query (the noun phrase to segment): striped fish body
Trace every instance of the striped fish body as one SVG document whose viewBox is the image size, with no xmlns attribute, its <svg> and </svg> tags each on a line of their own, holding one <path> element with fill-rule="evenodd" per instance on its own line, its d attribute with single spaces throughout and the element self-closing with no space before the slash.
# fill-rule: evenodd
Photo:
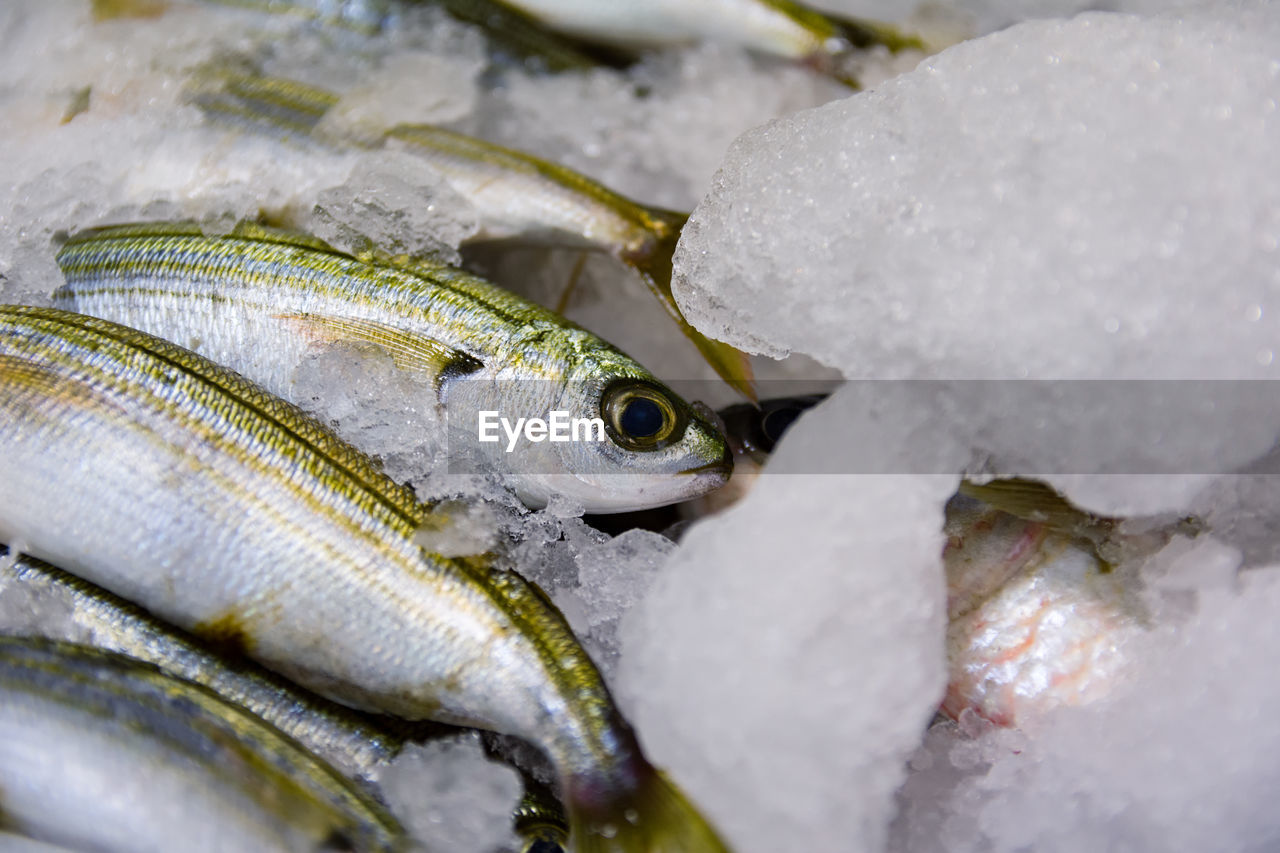
<svg viewBox="0 0 1280 853">
<path fill-rule="evenodd" d="M 240 646 L 270 667 L 346 703 L 412 718 L 430 717 L 517 733 L 539 742 L 540 705 L 556 704 L 555 684 L 547 682 L 535 637 L 518 629 L 514 614 L 531 607 L 541 620 L 537 625 L 576 649 L 557 613 L 515 575 L 470 568 L 434 557 L 411 542 L 431 515 L 407 490 L 386 480 L 373 464 L 298 411 L 230 373 L 175 346 L 103 321 L 54 310 L 0 308 L 0 360 L 4 373 L 0 433 L 6 451 L 0 464 L 0 540 L 69 570 L 200 636 Z M 587 678 L 597 677 L 584 657 Z"/>
<path fill-rule="evenodd" d="M 0 516 L 0 541 L 69 570 L 204 638 L 236 645 L 256 660 L 314 690 L 349 705 L 415 719 L 429 718 L 513 734 L 542 747 L 557 768 L 577 837 L 627 839 L 641 831 L 703 839 L 690 850 L 720 850 L 714 834 L 691 806 L 645 760 L 592 663 L 546 596 L 518 576 L 474 561 L 446 560 L 413 544 L 415 531 L 433 523 L 429 511 L 364 457 L 301 412 L 230 372 L 165 341 L 102 320 L 52 309 L 0 306 Z M 646 849 L 629 844 L 594 849 Z"/>
<path fill-rule="evenodd" d="M 407 268 L 358 260 L 296 235 L 255 228 L 208 238 L 192 226 L 118 226 L 86 233 L 70 240 L 57 256 L 68 283 L 54 294 L 54 305 L 129 325 L 180 343 L 238 371 L 280 396 L 291 397 L 293 372 L 306 354 L 335 343 L 374 343 L 388 352 L 396 364 L 423 379 L 421 399 L 406 401 L 406 406 L 435 418 L 439 442 L 460 457 L 466 452 L 506 475 L 527 503 L 541 505 L 557 492 L 579 500 L 591 511 L 621 511 L 683 500 L 722 485 L 731 465 L 720 431 L 625 354 L 562 318 L 457 269 L 420 265 Z M 661 426 L 669 431 L 662 442 L 628 442 L 625 421 L 606 417 L 608 440 L 519 445 L 513 454 L 507 441 L 478 442 L 478 412 L 494 411 L 509 419 L 545 417 L 553 410 L 588 419 L 606 416 L 612 399 L 634 386 L 657 397 L 671 417 Z"/>
<path fill-rule="evenodd" d="M 193 636 L 151 616 L 142 609 L 82 579 L 25 554 L 3 559 L 7 549 L 0 545 L 0 608 L 10 615 L 0 626 L 0 635 L 37 635 L 56 641 L 84 643 L 150 664 L 168 675 L 205 687 L 226 701 L 248 711 L 288 735 L 313 754 L 350 777 L 372 780 L 399 754 L 407 742 L 456 733 L 454 729 L 363 714 L 325 700 L 244 659 L 210 647 Z M 562 808 L 551 792 L 521 769 L 527 794 L 512 817 L 518 835 L 531 841 L 554 838 L 563 845 L 567 829 Z"/>
<path fill-rule="evenodd" d="M 33 624 L 10 623 L 0 627 L 7 634 L 39 633 L 53 640 L 82 642 L 150 664 L 171 676 L 205 687 L 230 703 L 250 711 L 348 775 L 367 777 L 394 758 L 405 742 L 405 734 L 387 718 L 370 718 L 326 701 L 245 660 L 219 654 L 193 636 L 159 620 L 137 606 L 62 570 L 27 555 L 18 555 L 8 562 L 0 559 L 0 590 L 12 600 L 38 602 Z M 56 620 L 46 616 L 52 609 L 61 615 Z"/>
<path fill-rule="evenodd" d="M 0 803 L 7 827 L 59 845 L 98 851 L 318 851 L 329 850 L 389 851 L 407 848 L 401 829 L 381 807 L 275 729 L 197 686 L 162 674 L 155 668 L 129 658 L 83 647 L 19 638 L 0 638 Z"/>
</svg>

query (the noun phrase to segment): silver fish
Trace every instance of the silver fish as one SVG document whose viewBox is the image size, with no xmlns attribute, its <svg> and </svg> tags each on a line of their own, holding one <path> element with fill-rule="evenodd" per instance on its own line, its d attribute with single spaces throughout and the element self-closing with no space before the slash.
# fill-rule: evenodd
<svg viewBox="0 0 1280 853">
<path fill-rule="evenodd" d="M 582 39 L 635 48 L 668 47 L 705 40 L 727 41 L 764 54 L 807 62 L 855 87 L 858 81 L 846 73 L 839 61 L 853 50 L 881 44 L 893 51 L 924 48 L 920 39 L 902 33 L 889 25 L 864 19 L 840 17 L 791 0 L 627 0 L 623 2 L 602 2 L 598 0 L 505 0 L 549 28 Z"/>
<path fill-rule="evenodd" d="M 398 754 L 406 742 L 405 726 L 389 718 L 374 719 L 311 694 L 251 662 L 218 653 L 194 637 L 167 624 L 133 604 L 49 564 L 25 555 L 16 555 L 7 561 L 0 556 L 0 589 L 13 599 L 37 602 L 36 623 L 3 626 L 3 634 L 41 633 L 51 639 L 85 643 L 148 663 L 170 675 L 205 687 L 224 699 L 257 715 L 348 775 L 368 777 Z M 52 611 L 60 614 L 56 625 L 46 614 Z"/>
<path fill-rule="evenodd" d="M 12 619 L 0 627 L 0 634 L 36 634 L 56 641 L 83 642 L 154 665 L 165 673 L 212 690 L 222 698 L 249 711 L 299 742 L 304 748 L 350 776 L 370 781 L 399 755 L 407 743 L 454 732 L 452 728 L 364 714 L 323 699 L 246 660 L 233 649 L 214 649 L 191 635 L 157 619 L 140 608 L 84 580 L 25 554 L 4 559 L 7 547 L 0 545 L 0 597 L 9 612 L 30 611 L 30 620 Z M 519 766 L 527 793 L 513 816 L 514 829 L 531 845 L 538 840 L 564 842 L 568 832 L 563 812 L 553 793 Z"/>
<path fill-rule="evenodd" d="M 336 850 L 391 851 L 407 849 L 407 841 L 397 823 L 372 799 L 278 731 L 199 686 L 164 675 L 154 667 L 123 656 L 79 646 L 25 638 L 0 638 L 0 809 L 7 827 L 52 843 L 97 851 L 313 851 Z"/>
<path fill-rule="evenodd" d="M 577 851 L 723 850 L 725 845 L 693 806 L 646 758 L 591 661 L 546 595 L 518 575 L 479 559 L 446 559 L 415 544 L 416 531 L 433 524 L 431 510 L 312 419 L 239 376 L 173 344 L 106 321 L 53 309 L 0 306 L 0 522 L 0 542 L 73 571 L 207 640 L 232 641 L 257 661 L 328 697 L 359 708 L 494 730 L 537 744 L 552 761 L 569 816 L 572 844 Z"/>
<path fill-rule="evenodd" d="M 347 256 L 314 239 L 250 226 L 222 236 L 205 236 L 193 225 L 163 224 L 103 228 L 74 236 L 57 255 L 68 284 L 54 293 L 54 305 L 126 324 L 188 345 L 264 385 L 269 391 L 289 398 L 294 367 L 317 348 L 339 342 L 371 343 L 386 349 L 398 366 L 425 380 L 422 400 L 407 402 L 433 411 L 453 465 L 474 457 L 505 475 L 526 502 L 537 507 L 558 493 L 580 502 L 591 512 L 620 512 L 684 500 L 723 485 L 733 464 L 718 429 L 635 361 L 592 334 L 539 307 L 462 271 L 423 263 L 401 266 Z M 593 432 L 535 436 L 518 433 L 520 419 L 549 421 L 559 411 L 567 424 L 598 420 Z M 481 412 L 488 414 L 488 441 L 481 439 Z"/>
</svg>

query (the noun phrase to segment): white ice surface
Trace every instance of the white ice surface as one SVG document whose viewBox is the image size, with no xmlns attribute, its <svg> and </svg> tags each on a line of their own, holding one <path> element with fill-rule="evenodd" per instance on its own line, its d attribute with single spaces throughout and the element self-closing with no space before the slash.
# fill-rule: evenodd
<svg viewBox="0 0 1280 853">
<path fill-rule="evenodd" d="M 1029 24 L 956 46 L 875 90 L 765 125 L 738 139 L 689 225 L 677 255 L 676 296 L 694 322 L 758 352 L 805 351 L 855 377 L 1058 378 L 1269 378 L 1275 373 L 1274 350 L 1280 326 L 1280 172 L 1271 167 L 1280 142 L 1280 68 L 1276 64 L 1280 16 L 1260 6 L 1248 12 L 1156 19 L 1100 14 Z"/>
<path fill-rule="evenodd" d="M 521 793 L 520 777 L 511 768 L 491 761 L 484 755 L 478 735 L 468 734 L 452 739 L 434 741 L 424 746 L 410 746 L 390 765 L 379 773 L 377 780 L 389 804 L 401 817 L 412 834 L 425 842 L 428 853 L 487 853 L 516 843 L 510 828 L 510 818 Z"/>
<path fill-rule="evenodd" d="M 773 459 L 770 470 L 741 504 L 693 528 L 661 572 L 650 593 L 623 619 L 619 691 L 652 759 L 673 771 L 740 853 L 780 850 L 877 850 L 893 812 L 892 793 L 904 778 L 904 763 L 939 701 L 944 681 L 941 506 L 955 486 L 955 478 L 786 473 L 811 470 L 807 453 L 838 454 L 849 407 L 839 398 L 803 417 Z"/>
<path fill-rule="evenodd" d="M 952 48 L 878 89 L 762 126 L 738 139 L 687 228 L 676 257 L 675 296 L 696 326 L 755 352 L 805 352 L 857 379 L 1274 379 L 1280 325 L 1280 173 L 1273 164 L 1280 146 L 1280 14 L 1264 3 L 1214 5 L 1178 18 L 1090 13 L 1068 21 L 1032 22 Z M 1009 404 L 945 419 L 944 427 L 970 432 L 973 452 L 991 456 L 988 472 L 1181 474 L 1157 481 L 1088 477 L 1057 481 L 1083 505 L 1102 512 L 1154 512 L 1183 508 L 1209 474 L 1235 470 L 1269 449 L 1280 425 L 1272 395 L 1243 393 L 1204 412 L 1202 392 L 1173 386 L 1153 399 L 1148 385 L 1140 412 L 1109 418 L 1112 395 L 1130 396 L 1120 385 L 1052 407 L 1062 387 L 1008 387 Z M 1020 421 L 1043 405 L 1056 420 L 1037 430 Z"/>
</svg>

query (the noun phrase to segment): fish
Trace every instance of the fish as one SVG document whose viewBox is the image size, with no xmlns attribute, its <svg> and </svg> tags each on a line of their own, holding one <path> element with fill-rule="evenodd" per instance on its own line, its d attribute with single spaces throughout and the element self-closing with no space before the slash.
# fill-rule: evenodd
<svg viewBox="0 0 1280 853">
<path fill-rule="evenodd" d="M 1083 512 L 1042 482 L 1012 479 L 980 484 L 966 482 L 946 506 L 944 562 L 948 591 L 947 649 L 950 679 L 940 712 L 955 720 L 968 713 L 998 726 L 1015 727 L 1060 707 L 1086 704 L 1104 696 L 1130 666 L 1129 642 L 1150 628 L 1150 617 L 1141 599 L 1134 559 L 1159 548 L 1179 529 L 1179 525 L 1125 537 L 1118 519 L 1102 518 Z M 990 496 L 998 505 L 984 502 L 975 495 Z"/>
<path fill-rule="evenodd" d="M 602 67 L 620 67 L 630 61 L 630 57 L 616 51 L 573 39 L 549 30 L 528 14 L 503 3 L 491 0 L 287 0 L 202 0 L 208 4 L 248 8 L 271 14 L 288 14 L 327 26 L 371 36 L 401 27 L 406 12 L 417 6 L 432 6 L 441 9 L 458 21 L 481 28 L 489 42 L 491 63 L 498 68 L 516 66 L 536 73 L 587 70 Z M 120 5 L 146 3 L 164 8 L 163 0 L 94 0 L 95 9 L 100 6 L 112 11 Z"/>
<path fill-rule="evenodd" d="M 669 47 L 709 40 L 733 43 L 758 53 L 806 63 L 856 88 L 859 83 L 842 62 L 852 51 L 881 45 L 894 52 L 910 49 L 924 50 L 924 42 L 889 25 L 875 21 L 829 14 L 791 0 L 629 0 L 625 2 L 597 2 L 593 0 L 503 0 L 553 30 L 584 40 L 637 49 Z"/>
<path fill-rule="evenodd" d="M 69 239 L 56 256 L 67 283 L 53 294 L 54 306 L 112 320 L 182 343 L 242 373 L 275 394 L 289 397 L 294 366 L 318 347 L 347 342 L 378 345 L 401 367 L 424 381 L 425 405 L 438 408 L 453 467 L 473 458 L 502 473 L 526 504 L 542 507 L 554 494 L 571 498 L 593 512 L 620 512 L 688 499 L 723 485 L 733 464 L 719 429 L 632 359 L 584 329 L 461 270 L 424 261 L 398 263 L 348 256 L 311 237 L 245 224 L 226 235 L 206 235 L 192 224 L 169 223 L 115 226 L 85 231 Z M 591 440 L 526 442 L 487 419 L 489 441 L 481 441 L 482 413 L 500 413 L 506 427 L 535 419 L 549 422 L 554 411 L 574 420 L 599 420 Z"/>
<path fill-rule="evenodd" d="M 67 631 L 46 636 L 52 640 L 81 642 L 150 664 L 173 677 L 197 684 L 266 721 L 311 752 L 348 775 L 366 779 L 395 758 L 412 736 L 408 725 L 391 717 L 376 718 L 322 699 L 251 662 L 213 648 L 193 636 L 158 619 L 136 605 L 46 562 L 18 553 L 7 562 L 0 558 L 0 591 L 39 601 L 42 613 L 55 606 L 66 620 Z M 38 624 L 5 625 L 0 633 L 12 635 L 52 629 L 47 617 Z M 0 545 L 0 556 L 8 550 Z"/>
<path fill-rule="evenodd" d="M 607 253 L 636 272 L 665 311 L 723 380 L 750 400 L 757 400 L 749 356 L 731 345 L 708 337 L 690 325 L 677 305 L 671 287 L 673 255 L 688 214 L 639 204 L 572 169 L 527 153 L 433 125 L 403 124 L 383 129 L 349 129 L 334 139 L 335 130 L 323 124 L 325 115 L 339 102 L 338 95 L 292 80 L 258 75 L 224 66 L 202 68 L 188 87 L 188 99 L 209 117 L 224 124 L 275 134 L 282 132 L 295 144 L 381 146 L 409 153 L 425 161 L 474 207 L 481 229 L 467 241 L 512 240 Z"/>
<path fill-rule="evenodd" d="M 115 653 L 43 639 L 0 637 L 0 808 L 6 828 L 49 843 L 96 851 L 233 850 L 276 851 L 407 851 L 408 840 L 398 823 L 373 799 L 273 727 L 200 686 L 167 675 L 150 665 Z"/>
<path fill-rule="evenodd" d="M 415 544 L 416 531 L 432 524 L 431 509 L 322 424 L 235 373 L 170 342 L 108 321 L 51 308 L 0 307 L 0 541 L 84 578 L 209 641 L 233 646 L 259 663 L 332 700 L 363 710 L 490 730 L 516 736 L 540 748 L 551 761 L 569 820 L 571 848 L 579 853 L 681 850 L 691 853 L 727 850 L 715 830 L 663 772 L 650 764 L 597 669 L 545 592 L 484 555 L 446 559 Z"/>
<path fill-rule="evenodd" d="M 0 625 L 0 634 L 18 635 L 35 631 L 48 639 L 84 643 L 153 665 L 166 674 L 202 686 L 270 724 L 349 777 L 371 783 L 409 744 L 457 732 L 451 727 L 407 722 L 397 718 L 358 712 L 322 698 L 237 655 L 231 650 L 220 650 L 156 618 L 134 604 L 47 563 L 20 553 L 5 562 L 6 546 L 0 545 L 0 595 L 38 603 L 31 624 Z M 513 827 L 528 847 L 538 842 L 566 844 L 568 828 L 561 808 L 552 791 L 512 761 L 522 777 L 526 793 L 513 815 Z M 47 614 L 54 608 L 61 615 L 52 621 Z"/>
<path fill-rule="evenodd" d="M 826 399 L 825 392 L 774 398 L 760 401 L 757 405 L 736 404 L 723 408 L 716 413 L 724 428 L 726 438 L 736 456 L 749 456 L 762 466 L 783 436 L 806 411 Z"/>
</svg>

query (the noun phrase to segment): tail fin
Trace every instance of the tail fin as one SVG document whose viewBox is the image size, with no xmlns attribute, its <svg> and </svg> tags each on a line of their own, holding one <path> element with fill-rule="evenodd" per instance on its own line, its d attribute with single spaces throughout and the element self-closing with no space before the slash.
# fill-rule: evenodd
<svg viewBox="0 0 1280 853">
<path fill-rule="evenodd" d="M 648 214 L 656 239 L 651 248 L 641 256 L 626 259 L 639 273 L 662 305 L 717 373 L 728 384 L 753 402 L 758 402 L 749 356 L 731 345 L 711 339 L 692 327 L 680 311 L 674 299 L 671 282 L 673 270 L 672 261 L 682 228 L 689 215 L 670 211 L 650 210 Z"/>
<path fill-rule="evenodd" d="M 603 814 L 597 809 L 575 809 L 572 799 L 569 804 L 572 850 L 576 853 L 728 853 L 729 848 L 686 796 L 659 770 L 649 768 L 632 796 Z"/>
</svg>

